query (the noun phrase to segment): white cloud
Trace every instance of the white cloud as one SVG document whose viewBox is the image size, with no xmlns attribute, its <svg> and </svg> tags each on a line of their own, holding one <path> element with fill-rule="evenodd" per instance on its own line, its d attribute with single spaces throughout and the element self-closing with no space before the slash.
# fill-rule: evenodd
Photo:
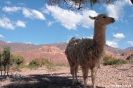
<svg viewBox="0 0 133 88">
<path fill-rule="evenodd" d="M 13 21 L 12 22 L 9 18 L 5 17 L 1 17 L 3 18 L 0 18 L 0 27 L 2 27 L 6 29 L 10 29 L 13 30 L 17 27 L 26 27 L 25 22 L 18 20 L 17 22 Z"/>
<path fill-rule="evenodd" d="M 30 42 L 24 42 L 22 43 L 29 44 L 33 44 Z"/>
<path fill-rule="evenodd" d="M 107 40 L 106 43 L 107 45 L 113 47 L 118 48 L 118 41 L 112 40 L 114 41 L 111 41 Z"/>
<path fill-rule="evenodd" d="M 6 6 L 2 8 L 3 11 L 11 13 L 12 12 L 16 12 L 20 10 L 22 10 L 22 13 L 25 17 L 33 19 L 45 20 L 45 18 L 43 14 L 39 11 L 34 9 L 30 9 L 25 7 L 15 7 L 17 6 L 9 7 Z"/>
<path fill-rule="evenodd" d="M 3 11 L 8 12 L 16 12 L 22 9 L 20 8 L 22 7 L 15 7 L 17 6 L 9 7 L 6 6 L 2 8 Z"/>
<path fill-rule="evenodd" d="M 126 4 L 127 3 L 130 5 L 132 5 L 131 0 L 124 0 Z"/>
<path fill-rule="evenodd" d="M 109 16 L 113 17 L 117 20 L 118 20 L 123 17 L 124 13 L 123 6 L 124 8 L 125 2 L 123 1 L 117 1 L 113 4 L 111 4 L 105 5 L 106 11 L 108 12 Z"/>
<path fill-rule="evenodd" d="M 6 1 L 5 3 L 11 5 L 9 4 L 13 4 L 9 1 Z"/>
<path fill-rule="evenodd" d="M 131 1 L 129 0 L 118 0 L 113 3 L 115 4 L 111 4 L 105 5 L 105 8 L 109 15 L 109 16 L 113 17 L 117 20 L 119 20 L 124 17 L 124 12 L 125 14 L 124 7 L 124 6 L 128 4 L 131 5 L 132 5 Z"/>
<path fill-rule="evenodd" d="M 4 38 L 5 37 L 1 34 L 0 33 L 0 38 Z"/>
<path fill-rule="evenodd" d="M 112 47 L 114 47 L 118 48 L 118 43 L 119 43 L 121 39 L 125 38 L 125 35 L 122 33 L 118 33 L 114 34 L 113 32 L 113 37 L 114 37 L 116 38 L 111 41 L 109 40 L 106 41 L 106 44 Z"/>
<path fill-rule="evenodd" d="M 132 13 L 129 17 L 129 18 L 133 18 L 133 14 Z"/>
<path fill-rule="evenodd" d="M 99 14 L 92 10 L 84 10 L 83 12 L 82 10 L 82 14 L 81 12 L 82 16 L 81 25 L 84 27 L 89 28 L 94 26 L 94 20 L 92 20 L 88 17 L 91 16 L 97 16 Z"/>
<path fill-rule="evenodd" d="M 23 15 L 28 18 L 35 19 L 45 20 L 45 19 L 44 15 L 40 12 L 38 11 L 33 9 L 23 8 L 22 11 Z"/>
<path fill-rule="evenodd" d="M 93 39 L 93 35 L 91 35 L 86 38 L 88 38 Z"/>
<path fill-rule="evenodd" d="M 11 22 L 9 18 L 5 17 L 1 18 L 0 19 L 0 27 L 2 27 L 8 29 L 14 30 L 15 29 L 15 25 L 14 27 L 13 22 Z"/>
<path fill-rule="evenodd" d="M 53 18 L 57 21 L 61 23 L 61 25 L 70 30 L 72 29 L 76 29 L 77 27 L 77 25 L 82 25 L 84 27 L 88 28 L 93 27 L 93 21 L 89 19 L 88 15 L 89 17 L 89 15 L 94 16 L 98 15 L 97 14 L 95 11 L 91 10 L 87 10 L 83 11 L 80 13 L 81 12 L 76 12 L 63 9 L 57 6 L 50 6 L 46 5 L 46 10 L 43 11 L 48 14 L 50 13 Z"/>
<path fill-rule="evenodd" d="M 52 25 L 52 24 L 56 22 L 53 21 L 48 21 L 47 23 L 48 27 Z"/>
<path fill-rule="evenodd" d="M 79 34 L 75 34 L 75 36 L 79 36 Z"/>
<path fill-rule="evenodd" d="M 7 41 L 7 43 L 13 43 L 11 41 Z"/>
<path fill-rule="evenodd" d="M 23 6 L 25 5 L 25 4 L 21 2 L 19 3 L 17 4 Z"/>
<path fill-rule="evenodd" d="M 126 38 L 124 37 L 126 36 L 122 33 L 118 33 L 114 34 L 113 32 L 113 36 L 118 39 Z"/>
<path fill-rule="evenodd" d="M 16 26 L 22 27 L 26 27 L 25 22 L 19 20 L 16 22 Z"/>
<path fill-rule="evenodd" d="M 82 17 L 79 13 L 75 13 L 72 11 L 65 10 L 57 6 L 50 6 L 46 5 L 46 7 L 53 17 L 55 19 L 59 22 L 62 24 L 60 25 L 62 25 L 68 29 L 76 29 L 76 25 L 81 21 Z"/>
<path fill-rule="evenodd" d="M 128 44 L 132 44 L 130 45 L 133 46 L 133 41 L 128 41 Z"/>
</svg>

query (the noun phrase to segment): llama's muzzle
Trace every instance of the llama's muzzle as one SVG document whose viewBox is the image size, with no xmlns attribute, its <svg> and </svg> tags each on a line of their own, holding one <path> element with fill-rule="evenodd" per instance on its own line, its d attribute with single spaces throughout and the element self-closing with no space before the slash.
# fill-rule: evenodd
<svg viewBox="0 0 133 88">
<path fill-rule="evenodd" d="M 116 22 L 115 21 L 114 17 L 113 19 L 112 17 L 112 23 Z"/>
</svg>

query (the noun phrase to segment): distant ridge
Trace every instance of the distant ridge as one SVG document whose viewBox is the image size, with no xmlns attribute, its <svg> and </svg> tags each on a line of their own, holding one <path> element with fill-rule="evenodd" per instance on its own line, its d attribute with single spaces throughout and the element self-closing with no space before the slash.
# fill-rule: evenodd
<svg viewBox="0 0 133 88">
<path fill-rule="evenodd" d="M 5 46 L 10 46 L 11 48 L 11 52 L 20 51 L 32 50 L 35 49 L 40 48 L 45 45 L 48 46 L 54 46 L 64 51 L 67 45 L 67 43 L 66 42 L 62 42 L 50 44 L 45 44 L 37 45 L 33 44 L 19 43 L 7 43 L 1 40 L 0 41 L 0 47 Z M 120 54 L 124 53 L 124 52 L 129 50 L 133 50 L 133 47 L 129 47 L 125 49 L 121 49 L 112 47 L 107 45 L 105 45 L 105 50 L 106 50 L 114 54 Z"/>
<path fill-rule="evenodd" d="M 23 51 L 30 50 L 42 47 L 44 45 L 37 45 L 33 44 L 19 43 L 7 43 L 1 40 L 0 41 L 0 47 L 9 46 L 10 46 L 11 50 L 11 52 L 19 51 Z"/>
<path fill-rule="evenodd" d="M 130 47 L 129 47 L 125 49 L 126 51 L 131 50 L 133 50 L 133 46 L 132 46 Z"/>
</svg>

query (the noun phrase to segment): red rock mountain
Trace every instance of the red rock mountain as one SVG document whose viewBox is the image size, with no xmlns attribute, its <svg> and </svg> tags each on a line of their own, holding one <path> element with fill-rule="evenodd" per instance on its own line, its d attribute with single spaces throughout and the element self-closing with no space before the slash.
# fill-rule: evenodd
<svg viewBox="0 0 133 88">
<path fill-rule="evenodd" d="M 13 54 L 19 55 L 23 56 L 26 60 L 26 62 L 28 62 L 36 58 L 41 58 L 39 57 L 44 58 L 45 58 L 52 62 L 57 63 L 66 63 L 67 61 L 66 57 L 63 51 L 58 48 L 54 46 L 43 46 L 43 47 L 36 49 L 24 51 L 18 52 L 13 52 Z"/>
<path fill-rule="evenodd" d="M 127 51 L 121 54 L 123 56 L 131 56 L 129 55 L 133 54 L 133 50 L 128 50 L 130 51 Z"/>
</svg>

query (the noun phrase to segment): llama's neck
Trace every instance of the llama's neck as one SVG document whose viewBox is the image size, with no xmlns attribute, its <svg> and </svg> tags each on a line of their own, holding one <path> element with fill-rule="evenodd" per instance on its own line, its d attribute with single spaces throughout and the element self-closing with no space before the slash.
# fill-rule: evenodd
<svg viewBox="0 0 133 88">
<path fill-rule="evenodd" d="M 94 27 L 94 34 L 93 38 L 96 43 L 99 47 L 103 48 L 105 44 L 105 35 L 106 27 L 101 25 L 102 24 L 95 24 Z"/>
</svg>

